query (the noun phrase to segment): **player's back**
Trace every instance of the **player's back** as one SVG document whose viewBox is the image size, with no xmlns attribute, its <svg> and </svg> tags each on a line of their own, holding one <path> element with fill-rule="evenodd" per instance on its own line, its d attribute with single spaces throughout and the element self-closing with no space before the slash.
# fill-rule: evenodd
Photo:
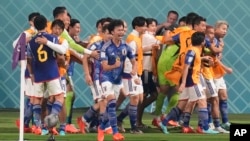
<svg viewBox="0 0 250 141">
<path fill-rule="evenodd" d="M 50 41 L 54 43 L 58 43 L 58 40 L 56 36 L 51 35 L 44 32 L 40 32 L 42 33 L 38 33 L 34 38 L 33 37 L 29 43 L 30 56 L 32 57 L 32 65 L 33 71 L 35 78 L 35 82 L 39 82 L 44 81 L 51 80 L 56 78 L 59 77 L 58 67 L 54 50 L 53 50 L 46 45 L 36 43 L 36 38 L 38 37 L 42 37 L 42 36 L 46 37 L 48 41 Z"/>
</svg>

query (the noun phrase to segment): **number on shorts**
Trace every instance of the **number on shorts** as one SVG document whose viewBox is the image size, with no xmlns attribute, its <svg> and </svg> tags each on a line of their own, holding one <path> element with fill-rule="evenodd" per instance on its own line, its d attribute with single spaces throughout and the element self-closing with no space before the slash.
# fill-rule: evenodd
<svg viewBox="0 0 250 141">
<path fill-rule="evenodd" d="M 45 62 L 48 58 L 47 52 L 45 50 L 41 50 L 43 49 L 43 45 L 41 44 L 38 49 L 37 51 L 38 55 L 38 60 L 41 62 Z"/>
</svg>

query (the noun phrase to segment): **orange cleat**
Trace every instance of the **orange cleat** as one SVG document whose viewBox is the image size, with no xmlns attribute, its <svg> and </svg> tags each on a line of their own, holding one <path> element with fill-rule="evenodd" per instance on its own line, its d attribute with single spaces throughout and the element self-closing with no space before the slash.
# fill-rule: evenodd
<svg viewBox="0 0 250 141">
<path fill-rule="evenodd" d="M 33 130 L 29 127 L 24 127 L 24 133 L 31 133 L 32 131 Z M 17 128 L 20 129 L 20 120 L 18 118 L 15 123 L 16 123 Z"/>
<path fill-rule="evenodd" d="M 117 133 L 113 135 L 113 141 L 123 141 L 124 140 L 124 136 L 120 133 Z"/>
<path fill-rule="evenodd" d="M 111 134 L 109 135 L 113 134 L 113 131 L 111 127 L 109 127 L 105 129 L 105 133 L 107 134 Z"/>
<path fill-rule="evenodd" d="M 104 141 L 104 136 L 105 130 L 100 129 L 100 127 L 98 127 L 97 141 Z"/>
<path fill-rule="evenodd" d="M 58 135 L 59 134 L 56 128 L 54 126 L 51 131 L 52 131 L 53 135 Z"/>
<path fill-rule="evenodd" d="M 160 119 L 156 117 L 156 119 L 155 117 L 152 121 L 152 125 L 157 127 L 160 128 L 160 125 L 159 125 L 161 121 Z"/>
<path fill-rule="evenodd" d="M 65 127 L 65 129 L 66 133 L 70 133 L 74 134 L 79 133 L 79 129 L 78 129 L 72 124 L 67 124 Z"/>
<path fill-rule="evenodd" d="M 198 126 L 196 130 L 197 133 L 203 134 L 204 133 L 202 128 L 199 126 Z"/>
<path fill-rule="evenodd" d="M 182 133 L 195 133 L 195 131 L 190 127 L 182 127 Z"/>
<path fill-rule="evenodd" d="M 167 122 L 168 126 L 172 126 L 176 127 L 179 126 L 178 122 L 171 120 L 169 122 L 168 120 L 168 124 Z"/>
<path fill-rule="evenodd" d="M 39 135 L 41 135 L 42 131 L 40 127 L 36 127 L 35 131 L 34 129 L 34 134 Z"/>
<path fill-rule="evenodd" d="M 80 132 L 84 134 L 87 133 L 85 132 L 86 124 L 86 123 L 82 121 L 82 117 L 78 117 L 77 120 L 77 121 L 79 128 Z"/>
</svg>

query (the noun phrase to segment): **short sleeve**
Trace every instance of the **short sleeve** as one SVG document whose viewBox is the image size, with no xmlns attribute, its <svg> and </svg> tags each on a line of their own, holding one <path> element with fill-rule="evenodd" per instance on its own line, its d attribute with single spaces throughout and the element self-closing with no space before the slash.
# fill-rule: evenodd
<svg viewBox="0 0 250 141">
<path fill-rule="evenodd" d="M 185 60 L 185 64 L 191 65 L 193 63 L 195 55 L 195 52 L 192 50 L 188 50 L 186 56 Z"/>
</svg>

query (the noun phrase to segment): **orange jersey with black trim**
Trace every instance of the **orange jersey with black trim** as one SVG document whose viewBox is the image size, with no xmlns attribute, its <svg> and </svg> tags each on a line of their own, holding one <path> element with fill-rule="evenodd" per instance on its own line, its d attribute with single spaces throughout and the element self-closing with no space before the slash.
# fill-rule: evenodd
<svg viewBox="0 0 250 141">
<path fill-rule="evenodd" d="M 52 33 L 52 27 L 51 29 L 52 23 L 53 22 L 49 21 L 48 20 L 46 28 L 46 32 L 50 34 Z"/>
<path fill-rule="evenodd" d="M 95 42 L 102 40 L 104 38 L 100 35 L 91 35 L 89 40 L 89 44 L 93 44 Z"/>
<path fill-rule="evenodd" d="M 136 53 L 137 67 L 137 73 L 140 77 L 142 75 L 143 69 L 143 52 L 141 38 L 136 36 L 132 34 L 129 34 L 127 37 L 126 42 L 129 43 L 132 41 L 135 41 L 136 43 L 137 49 Z"/>
</svg>

